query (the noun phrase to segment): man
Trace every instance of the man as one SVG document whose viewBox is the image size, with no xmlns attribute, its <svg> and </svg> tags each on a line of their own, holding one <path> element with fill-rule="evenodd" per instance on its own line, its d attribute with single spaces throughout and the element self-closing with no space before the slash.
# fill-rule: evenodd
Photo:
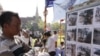
<svg viewBox="0 0 100 56">
<path fill-rule="evenodd" d="M 20 39 L 22 42 L 31 47 L 31 45 L 32 39 L 31 41 L 32 37 L 31 39 L 28 31 L 29 30 L 24 30 L 20 31 L 19 35 L 15 35 L 14 38 L 15 36 L 15 41 L 18 39 Z"/>
<path fill-rule="evenodd" d="M 47 31 L 49 32 L 46 32 L 45 37 L 49 38 L 47 40 L 47 42 L 46 47 L 48 51 L 50 56 L 55 56 L 56 55 L 55 48 L 55 41 L 53 37 L 51 35 L 51 31 Z"/>
<path fill-rule="evenodd" d="M 57 42 L 58 36 L 57 31 L 53 31 L 54 35 L 53 33 L 53 37 L 55 41 L 55 47 L 57 47 Z"/>
<path fill-rule="evenodd" d="M 0 17 L 0 25 L 2 29 L 2 35 L 0 37 L 0 56 L 24 56 L 22 55 L 30 49 L 22 43 L 18 44 L 15 43 L 14 39 L 14 35 L 17 35 L 20 31 L 21 20 L 20 19 L 18 15 L 18 14 L 8 11 L 4 12 L 3 12 Z M 26 47 L 28 48 L 25 48 Z"/>
</svg>

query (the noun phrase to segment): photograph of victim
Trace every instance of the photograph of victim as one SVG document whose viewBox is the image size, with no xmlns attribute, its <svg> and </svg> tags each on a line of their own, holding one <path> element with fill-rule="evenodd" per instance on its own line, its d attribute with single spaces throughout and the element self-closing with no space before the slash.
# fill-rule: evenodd
<svg viewBox="0 0 100 56">
<path fill-rule="evenodd" d="M 76 45 L 74 44 L 67 44 L 67 51 L 66 55 L 69 56 L 76 56 Z"/>
<path fill-rule="evenodd" d="M 78 31 L 78 42 L 87 43 L 91 43 L 92 33 L 92 32 L 91 28 L 79 28 Z"/>
<path fill-rule="evenodd" d="M 75 26 L 76 25 L 77 17 L 78 16 L 77 12 L 69 14 L 68 15 L 68 19 L 67 23 L 68 21 L 68 26 Z"/>
<path fill-rule="evenodd" d="M 92 24 L 93 14 L 93 9 L 87 9 L 89 10 L 80 11 L 79 16 L 78 24 L 81 25 L 88 25 Z"/>
<path fill-rule="evenodd" d="M 100 48 L 93 48 L 93 52 L 92 56 L 100 56 Z"/>
<path fill-rule="evenodd" d="M 95 23 L 100 23 L 100 6 L 96 8 L 95 17 Z"/>
<path fill-rule="evenodd" d="M 100 28 L 94 28 L 94 32 L 93 43 L 96 44 L 100 45 Z"/>
<path fill-rule="evenodd" d="M 67 31 L 67 40 L 70 41 L 76 41 L 76 29 L 71 29 Z"/>
<path fill-rule="evenodd" d="M 91 47 L 87 46 L 83 45 L 85 46 L 81 45 L 83 46 L 78 46 L 77 49 L 77 56 L 91 56 Z"/>
</svg>

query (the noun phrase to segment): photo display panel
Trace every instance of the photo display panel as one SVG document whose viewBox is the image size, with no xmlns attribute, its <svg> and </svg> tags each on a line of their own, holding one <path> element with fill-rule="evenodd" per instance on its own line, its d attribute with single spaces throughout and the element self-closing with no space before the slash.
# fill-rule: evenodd
<svg viewBox="0 0 100 56">
<path fill-rule="evenodd" d="M 100 6 L 94 6 L 96 7 L 92 7 L 84 9 L 83 9 L 76 11 L 72 12 L 68 12 L 66 18 L 66 26 L 67 24 L 66 29 L 66 41 L 65 39 L 66 45 L 66 55 L 69 56 L 100 56 Z"/>
</svg>

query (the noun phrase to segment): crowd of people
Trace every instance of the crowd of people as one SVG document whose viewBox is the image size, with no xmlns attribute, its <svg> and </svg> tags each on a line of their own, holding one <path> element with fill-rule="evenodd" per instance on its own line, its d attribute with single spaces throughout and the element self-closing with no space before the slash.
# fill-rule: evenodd
<svg viewBox="0 0 100 56">
<path fill-rule="evenodd" d="M 48 55 L 49 54 L 49 56 L 61 56 L 65 56 L 65 46 L 64 42 L 61 42 L 59 47 L 57 44 L 58 35 L 57 31 L 53 31 L 53 33 L 52 35 L 52 31 L 48 31 L 44 33 L 42 38 L 41 39 L 37 39 L 35 43 L 34 47 L 40 47 L 40 51 L 42 48 L 42 52 L 44 53 L 44 49 L 47 53 L 48 51 L 48 53 L 47 55 L 44 54 L 45 55 L 43 56 L 48 56 Z M 41 52 L 39 52 L 41 55 L 42 56 L 43 54 L 41 54 Z"/>
<path fill-rule="evenodd" d="M 17 13 L 15 13 L 10 11 L 7 11 L 3 12 L 0 16 L 0 25 L 2 29 L 2 33 L 0 37 L 0 56 L 26 56 L 24 55 L 28 56 L 28 52 L 30 54 L 31 51 L 32 56 L 35 56 L 37 52 L 38 55 L 36 56 L 41 56 L 41 54 L 42 52 L 46 54 L 45 56 L 59 56 L 60 53 L 62 55 L 60 56 L 65 56 L 65 55 L 61 53 L 63 52 L 64 54 L 64 51 L 58 52 L 60 51 L 57 50 L 62 50 L 62 49 L 64 50 L 64 42 L 61 43 L 62 46 L 61 47 L 60 45 L 61 49 L 58 48 L 57 45 L 57 40 L 58 38 L 57 31 L 53 31 L 54 34 L 53 35 L 51 31 L 44 32 L 42 36 L 41 35 L 39 39 L 38 37 L 34 44 L 34 46 L 33 49 L 31 44 L 32 40 L 29 34 L 29 32 L 20 28 L 21 22 L 20 18 Z M 37 51 L 33 51 L 36 49 L 34 49 L 35 47 L 39 47 L 39 50 Z"/>
</svg>

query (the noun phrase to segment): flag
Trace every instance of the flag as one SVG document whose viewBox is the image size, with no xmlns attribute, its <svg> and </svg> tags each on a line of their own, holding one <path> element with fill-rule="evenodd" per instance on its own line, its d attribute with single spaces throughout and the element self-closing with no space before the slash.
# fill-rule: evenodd
<svg viewBox="0 0 100 56">
<path fill-rule="evenodd" d="M 72 7 L 77 0 L 65 0 L 61 3 L 54 3 L 59 6 L 65 10 L 66 10 Z"/>
<path fill-rule="evenodd" d="M 57 0 L 55 1 L 54 2 L 54 8 L 53 6 L 54 10 L 54 17 L 53 21 L 57 21 L 61 19 L 65 19 L 66 17 L 66 10 L 70 8 L 71 7 L 72 9 L 72 6 L 82 3 L 86 2 L 87 1 L 89 0 Z"/>
<path fill-rule="evenodd" d="M 65 19 L 66 15 L 66 11 L 54 3 L 54 8 L 53 6 L 54 13 L 54 17 L 53 21 L 56 22 L 60 20 L 61 19 Z"/>
<path fill-rule="evenodd" d="M 77 1 L 75 0 L 58 0 L 54 1 L 54 8 L 53 6 L 54 10 L 54 20 L 52 21 L 59 21 L 61 19 L 65 19 L 66 17 L 66 12 L 67 8 L 69 8 L 74 5 L 74 3 Z"/>
<path fill-rule="evenodd" d="M 53 4 L 54 0 L 45 0 L 45 3 L 44 14 L 45 19 L 44 24 L 44 29 L 46 32 L 46 26 L 47 28 L 46 23 L 46 17 L 48 13 L 47 7 L 48 8 L 49 7 L 53 7 Z"/>
<path fill-rule="evenodd" d="M 54 0 L 45 0 L 45 8 L 49 7 L 53 7 L 53 4 Z"/>
<path fill-rule="evenodd" d="M 68 3 L 66 8 L 63 9 L 67 9 L 68 7 L 68 9 L 73 6 L 76 1 L 77 0 L 70 0 L 69 3 Z"/>
</svg>

